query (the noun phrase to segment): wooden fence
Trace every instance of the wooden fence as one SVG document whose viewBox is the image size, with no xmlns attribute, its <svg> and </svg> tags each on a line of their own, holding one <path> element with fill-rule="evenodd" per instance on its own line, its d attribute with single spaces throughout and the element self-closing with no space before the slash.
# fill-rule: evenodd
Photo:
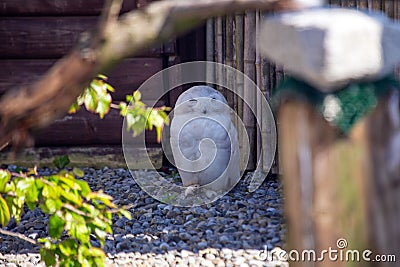
<svg viewBox="0 0 400 267">
<path fill-rule="evenodd" d="M 22 0 L 4 0 L 0 8 L 0 96 L 3 89 L 27 84 L 40 77 L 51 65 L 74 45 L 80 32 L 93 27 L 100 11 L 102 1 L 32 0 L 27 2 Z M 270 101 L 273 90 L 285 74 L 282 68 L 271 63 L 261 56 L 256 45 L 260 23 L 266 15 L 254 11 L 232 16 L 212 19 L 207 22 L 205 39 L 201 30 L 188 38 L 179 51 L 174 42 L 145 51 L 139 57 L 127 59 L 109 74 L 111 83 L 118 89 L 113 97 L 115 101 L 120 100 L 138 86 L 151 75 L 165 67 L 183 60 L 204 60 L 202 53 L 204 48 L 207 60 L 226 64 L 243 72 L 256 82 L 266 98 Z M 54 146 L 66 145 L 73 146 L 106 146 L 113 145 L 120 146 L 122 121 L 121 117 L 114 111 L 102 121 L 95 115 L 81 110 L 78 114 L 57 121 L 54 125 L 37 136 L 37 145 Z M 259 129 L 250 110 L 235 94 L 225 92 L 229 103 L 235 109 L 245 125 L 250 139 L 251 153 L 248 169 L 254 169 L 256 161 L 263 158 L 274 147 L 268 142 L 261 147 L 263 137 L 270 135 L 267 121 L 263 119 Z M 380 10 L 395 19 L 400 19 L 400 0 L 330 0 L 329 4 L 348 7 Z M 146 5 L 151 0 L 124 0 L 123 12 Z M 253 94 L 253 105 L 257 106 L 257 113 L 261 115 L 260 99 L 255 99 L 254 92 L 243 90 L 244 94 Z M 152 100 L 164 92 L 154 91 L 144 93 L 145 100 Z M 162 104 L 173 105 L 176 98 L 176 91 L 174 96 L 167 97 Z M 157 146 L 154 134 L 150 134 L 148 140 L 150 144 Z M 273 172 L 278 173 L 278 164 L 274 163 Z M 172 63 L 167 60 L 170 58 L 179 58 Z"/>
<path fill-rule="evenodd" d="M 225 64 L 233 67 L 241 71 L 255 81 L 257 85 L 263 93 L 269 102 L 275 88 L 285 75 L 282 67 L 270 62 L 260 54 L 257 45 L 256 46 L 259 33 L 260 21 L 271 13 L 263 14 L 259 12 L 246 12 L 243 14 L 238 14 L 234 16 L 222 17 L 211 19 L 207 22 L 207 31 L 206 36 L 207 44 L 207 60 Z M 237 96 L 222 89 L 226 96 L 230 105 L 235 108 L 240 119 L 242 119 L 249 135 L 251 150 L 255 152 L 250 155 L 250 161 L 247 167 L 249 169 L 254 169 L 256 161 L 263 158 L 273 147 L 269 143 L 261 147 L 261 137 L 265 135 L 268 123 L 262 118 L 261 130 L 257 128 L 254 117 L 247 106 L 243 106 L 242 102 Z M 400 19 L 400 0 L 329 0 L 330 5 L 343 7 L 374 10 L 386 13 L 391 18 L 398 20 Z M 278 161 L 277 157 L 272 168 L 273 172 L 278 173 Z M 398 78 L 400 76 L 400 67 L 396 70 Z M 240 143 L 243 144 L 242 136 L 239 132 Z M 259 103 L 260 99 L 254 99 L 253 103 Z M 244 93 L 249 94 L 254 94 L 254 92 L 247 92 L 244 88 Z M 269 166 L 263 166 L 264 170 Z"/>
<path fill-rule="evenodd" d="M 20 86 L 28 85 L 39 78 L 60 58 L 64 55 L 76 44 L 80 34 L 87 30 L 91 30 L 97 23 L 104 1 L 87 0 L 83 1 L 73 0 L 1 0 L 0 10 L 0 96 L 8 90 L 13 90 Z M 35 149 L 26 149 L 15 162 L 24 165 L 42 164 L 47 166 L 54 155 L 67 153 L 71 155 L 72 161 L 78 165 L 103 166 L 126 166 L 122 155 L 121 136 L 123 119 L 116 110 L 112 110 L 103 120 L 96 115 L 82 109 L 75 114 L 70 114 L 56 121 L 49 127 L 35 134 Z M 107 74 L 109 81 L 116 89 L 112 96 L 115 103 L 125 99 L 125 95 L 131 94 L 148 78 L 162 69 L 185 59 L 186 55 L 180 57 L 177 50 L 177 40 L 172 40 L 168 43 L 149 48 L 136 57 L 128 58 Z M 144 102 L 152 102 L 163 96 L 157 104 L 161 105 L 171 105 L 177 97 L 165 94 L 162 87 L 150 91 L 142 92 L 142 98 Z M 149 147 L 150 157 L 154 156 L 157 166 L 161 167 L 162 151 L 156 140 L 155 130 L 146 134 L 146 141 Z M 122 12 L 126 12 L 146 5 L 153 0 L 125 0 L 122 7 Z M 6 153 L 0 153 L 0 163 L 10 163 Z M 192 33 L 190 42 L 203 43 L 205 39 L 197 40 L 196 35 Z M 194 53 L 198 52 L 197 46 L 192 46 Z M 184 43 L 186 37 L 182 37 L 179 41 Z M 188 52 L 181 49 L 183 54 Z M 138 152 L 138 157 L 143 154 Z M 138 168 L 142 167 L 139 162 Z"/>
</svg>

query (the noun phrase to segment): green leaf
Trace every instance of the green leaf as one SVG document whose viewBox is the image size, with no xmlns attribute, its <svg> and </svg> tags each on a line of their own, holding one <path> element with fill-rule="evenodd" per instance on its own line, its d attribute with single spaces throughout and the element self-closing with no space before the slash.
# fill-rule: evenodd
<svg viewBox="0 0 400 267">
<path fill-rule="evenodd" d="M 46 213 L 54 213 L 59 210 L 61 209 L 62 205 L 62 201 L 58 199 L 54 199 L 48 198 L 47 200 L 46 198 L 45 205 L 47 210 Z"/>
<path fill-rule="evenodd" d="M 60 267 L 83 267 L 83 265 L 81 265 L 77 259 L 71 258 L 65 257 L 67 258 L 64 258 L 60 261 L 59 266 Z"/>
<path fill-rule="evenodd" d="M 7 203 L 4 198 L 0 195 L 0 225 L 3 227 L 7 225 L 10 220 L 10 211 L 8 206 Z"/>
<path fill-rule="evenodd" d="M 59 169 L 64 169 L 70 162 L 68 155 L 62 155 L 64 156 L 60 156 L 56 157 L 53 161 L 53 164 Z"/>
<path fill-rule="evenodd" d="M 81 189 L 81 193 L 83 197 L 86 197 L 91 191 L 91 190 L 87 182 L 82 180 L 76 180 L 75 182 L 79 185 Z"/>
<path fill-rule="evenodd" d="M 82 208 L 86 213 L 90 214 L 91 217 L 95 217 L 99 215 L 100 213 L 101 212 L 92 205 L 88 203 L 84 203 L 82 204 Z"/>
<path fill-rule="evenodd" d="M 164 120 L 164 124 L 169 125 L 169 118 L 167 113 L 162 110 L 159 110 L 158 113 L 163 119 Z M 165 107 L 164 107 L 162 108 L 167 108 Z"/>
<path fill-rule="evenodd" d="M 98 228 L 96 228 L 95 227 L 94 232 L 96 236 L 99 240 L 102 247 L 104 246 L 106 235 L 107 237 L 107 232 Z"/>
<path fill-rule="evenodd" d="M 16 173 L 22 173 L 23 172 L 22 168 L 18 167 L 16 167 L 15 170 Z"/>
<path fill-rule="evenodd" d="M 65 177 L 60 177 L 60 181 L 64 184 L 68 186 L 66 187 L 70 189 L 75 189 L 80 190 L 80 188 L 78 184 L 76 184 L 75 179 L 73 176 L 66 175 Z"/>
<path fill-rule="evenodd" d="M 59 197 L 60 194 L 55 185 L 53 185 L 45 184 L 42 191 L 42 196 L 46 198 L 51 198 L 55 199 Z"/>
<path fill-rule="evenodd" d="M 81 245 L 78 250 L 78 260 L 82 267 L 83 266 L 90 266 L 90 264 L 87 258 L 87 254 L 88 249 L 87 246 Z"/>
<path fill-rule="evenodd" d="M 79 206 L 82 204 L 82 199 L 80 197 L 69 191 L 61 191 L 61 196 L 65 198 L 67 200 Z"/>
<path fill-rule="evenodd" d="M 80 170 L 82 169 L 77 168 L 73 168 L 73 172 L 75 175 L 76 176 L 80 178 L 82 178 L 84 175 L 84 171 Z"/>
<path fill-rule="evenodd" d="M 74 254 L 76 254 L 78 247 L 78 245 L 76 241 L 72 239 L 67 239 L 59 244 L 59 246 L 61 253 L 68 257 Z"/>
<path fill-rule="evenodd" d="M 135 137 L 142 133 L 145 129 L 146 125 L 146 117 L 142 115 L 139 115 L 135 114 L 135 112 L 131 110 L 129 110 L 127 116 L 126 115 L 127 129 L 128 131 L 132 129 L 133 131 L 133 136 Z"/>
<path fill-rule="evenodd" d="M 98 78 L 103 80 L 106 81 L 108 80 L 108 77 L 102 74 L 98 74 L 97 77 Z"/>
<path fill-rule="evenodd" d="M 133 93 L 133 97 L 135 101 L 140 101 L 141 97 L 141 94 L 139 90 L 137 90 Z"/>
<path fill-rule="evenodd" d="M 2 194 L 5 190 L 7 184 L 11 177 L 11 175 L 9 171 L 5 170 L 0 170 L 0 191 Z"/>
<path fill-rule="evenodd" d="M 12 182 L 5 185 L 4 193 L 12 192 L 16 190 L 15 185 L 15 184 L 16 183 Z"/>
<path fill-rule="evenodd" d="M 102 220 L 101 218 L 97 217 L 95 217 L 92 223 L 93 223 L 93 225 L 99 228 L 104 229 L 107 227 L 107 223 Z"/>
<path fill-rule="evenodd" d="M 25 201 L 24 202 L 24 197 L 15 197 L 7 196 L 6 199 L 6 201 L 10 210 L 11 214 L 11 216 L 13 216 L 17 223 L 19 223 L 23 208 Z"/>
<path fill-rule="evenodd" d="M 70 236 L 79 240 L 80 242 L 84 244 L 89 242 L 90 240 L 90 232 L 86 224 L 84 223 L 73 223 L 69 224 L 69 228 L 70 228 L 68 232 Z"/>
<path fill-rule="evenodd" d="M 97 95 L 95 90 L 90 88 L 87 90 L 86 91 L 84 97 L 84 102 L 86 109 L 92 112 L 95 112 L 98 104 Z"/>
<path fill-rule="evenodd" d="M 25 197 L 25 200 L 28 204 L 28 202 L 33 203 L 36 207 L 36 202 L 37 202 L 39 197 L 39 193 L 40 193 L 36 185 L 35 180 L 34 178 L 31 183 L 31 186 L 28 188 L 27 189 Z"/>
<path fill-rule="evenodd" d="M 50 217 L 49 222 L 48 231 L 51 238 L 56 239 L 60 239 L 63 232 L 65 224 L 64 220 L 55 214 L 54 214 Z"/>
<path fill-rule="evenodd" d="M 80 108 L 80 106 L 78 102 L 79 101 L 75 101 L 70 107 L 68 111 L 69 115 L 70 114 L 76 113 Z"/>
<path fill-rule="evenodd" d="M 124 102 L 120 102 L 119 107 L 120 111 L 120 115 L 124 117 L 127 115 L 128 111 L 128 107 L 126 103 Z"/>
<path fill-rule="evenodd" d="M 101 267 L 105 267 L 104 259 L 102 258 L 95 258 L 94 261 L 94 266 Z"/>
<path fill-rule="evenodd" d="M 55 251 L 44 248 L 43 247 L 40 251 L 41 258 L 45 263 L 46 266 L 56 266 L 56 258 Z"/>
<path fill-rule="evenodd" d="M 148 119 L 152 125 L 156 126 L 157 127 L 162 127 L 164 124 L 164 118 L 160 115 L 158 111 L 153 109 L 150 114 L 149 118 Z"/>
<path fill-rule="evenodd" d="M 104 81 L 103 76 L 93 79 L 88 88 L 86 88 L 83 94 L 83 101 L 87 110 L 95 113 L 99 114 L 100 118 L 103 118 L 105 114 L 109 112 L 112 99 L 111 95 L 108 93 L 109 91 L 113 92 L 115 89 Z"/>
<path fill-rule="evenodd" d="M 115 91 L 114 87 L 107 83 L 105 83 L 106 87 L 108 91 L 113 92 Z"/>
<path fill-rule="evenodd" d="M 122 215 L 128 219 L 129 220 L 133 219 L 132 218 L 131 213 L 128 211 L 124 209 L 120 209 L 119 211 L 121 215 Z"/>
<path fill-rule="evenodd" d="M 102 95 L 103 94 L 98 94 L 98 104 L 96 108 L 95 112 L 99 114 L 100 118 L 103 119 L 105 114 L 107 114 L 108 113 L 110 109 L 110 105 L 112 101 L 111 95 L 107 93 L 108 94 Z"/>
<path fill-rule="evenodd" d="M 26 202 L 27 205 L 30 210 L 32 211 L 36 208 L 37 204 L 36 202 Z"/>
<path fill-rule="evenodd" d="M 77 100 L 76 100 L 79 106 L 83 105 L 84 104 L 84 100 L 85 96 L 84 95 L 86 91 L 86 90 L 79 96 L 78 96 Z"/>
<path fill-rule="evenodd" d="M 48 238 L 41 238 L 37 239 L 38 242 L 43 244 L 43 246 L 45 249 L 52 250 L 56 247 L 55 246 Z"/>
<path fill-rule="evenodd" d="M 16 189 L 16 195 L 19 197 L 25 197 L 26 201 L 33 202 L 37 201 L 38 195 L 38 191 L 36 187 L 35 179 L 32 177 L 28 178 L 25 178 L 21 179 L 17 182 Z"/>
<path fill-rule="evenodd" d="M 38 190 L 42 190 L 44 186 L 44 183 L 42 179 L 35 179 L 35 183 Z"/>
<path fill-rule="evenodd" d="M 157 141 L 159 143 L 161 142 L 162 132 L 163 127 L 156 127 Z"/>
<path fill-rule="evenodd" d="M 88 200 L 93 199 L 102 201 L 106 206 L 113 208 L 117 207 L 111 202 L 113 198 L 112 197 L 108 195 L 103 193 L 104 192 L 98 191 L 100 192 L 93 192 L 88 194 L 87 198 Z"/>
<path fill-rule="evenodd" d="M 133 99 L 133 96 L 131 95 L 126 95 L 126 102 L 130 103 Z"/>
<path fill-rule="evenodd" d="M 104 258 L 105 256 L 105 255 L 104 251 L 100 249 L 95 247 L 92 247 L 88 249 L 87 254 L 93 257 L 97 257 Z"/>
</svg>

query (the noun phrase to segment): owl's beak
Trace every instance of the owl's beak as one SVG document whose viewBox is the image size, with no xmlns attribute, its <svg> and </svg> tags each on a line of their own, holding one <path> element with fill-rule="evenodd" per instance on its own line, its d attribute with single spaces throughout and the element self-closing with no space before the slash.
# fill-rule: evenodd
<svg viewBox="0 0 400 267">
<path fill-rule="evenodd" d="M 200 102 L 199 105 L 199 111 L 200 109 L 202 113 L 205 114 L 207 113 L 207 104 L 203 103 Z"/>
</svg>

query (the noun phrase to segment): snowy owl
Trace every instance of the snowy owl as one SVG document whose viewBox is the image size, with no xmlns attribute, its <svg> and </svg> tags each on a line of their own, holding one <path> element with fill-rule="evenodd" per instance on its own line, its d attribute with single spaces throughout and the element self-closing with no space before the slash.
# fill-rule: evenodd
<svg viewBox="0 0 400 267">
<path fill-rule="evenodd" d="M 180 95 L 176 103 L 170 129 L 170 141 L 175 164 L 178 169 L 182 180 L 183 186 L 194 189 L 201 186 L 209 190 L 216 191 L 228 191 L 237 183 L 240 178 L 240 155 L 237 131 L 231 120 L 230 113 L 230 109 L 224 96 L 214 89 L 208 86 L 194 86 Z"/>
</svg>

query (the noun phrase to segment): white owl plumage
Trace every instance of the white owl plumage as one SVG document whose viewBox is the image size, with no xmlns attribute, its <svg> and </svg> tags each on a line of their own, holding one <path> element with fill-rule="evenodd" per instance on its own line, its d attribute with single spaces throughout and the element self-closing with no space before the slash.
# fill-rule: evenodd
<svg viewBox="0 0 400 267">
<path fill-rule="evenodd" d="M 216 90 L 208 86 L 194 86 L 180 95 L 176 103 L 170 129 L 170 140 L 172 152 L 176 166 L 179 172 L 184 186 L 204 186 L 214 191 L 226 191 L 230 189 L 237 183 L 240 178 L 240 155 L 237 131 L 231 120 L 230 109 L 224 96 Z"/>
</svg>

